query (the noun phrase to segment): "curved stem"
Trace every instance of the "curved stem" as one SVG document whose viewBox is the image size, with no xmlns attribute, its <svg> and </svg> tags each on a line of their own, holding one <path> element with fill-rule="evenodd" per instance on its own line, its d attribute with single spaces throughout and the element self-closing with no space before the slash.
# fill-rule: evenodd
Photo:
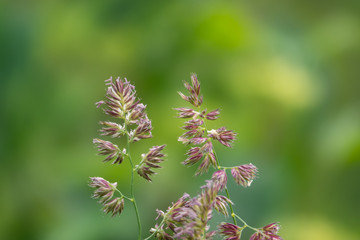
<svg viewBox="0 0 360 240">
<path fill-rule="evenodd" d="M 135 199 L 133 199 L 133 203 L 137 218 L 138 224 L 139 233 L 138 235 L 138 239 L 141 240 L 141 223 L 139 213 Z"/>
<path fill-rule="evenodd" d="M 138 209 L 134 195 L 133 185 L 134 179 L 134 173 L 133 168 L 134 170 L 134 166 L 130 153 L 130 141 L 129 136 L 130 135 L 126 134 L 127 138 L 127 146 L 126 150 L 131 166 L 131 184 L 130 186 L 131 200 L 130 200 L 133 204 L 135 211 L 137 219 L 138 227 L 138 239 L 141 240 L 141 230 L 142 232 L 141 226 L 141 222 Z M 124 125 L 127 132 L 127 127 L 125 122 Z"/>
<path fill-rule="evenodd" d="M 235 216 L 233 216 L 234 212 L 232 205 L 233 204 L 229 204 L 230 209 L 231 213 L 231 215 L 233 219 L 234 224 L 237 225 L 237 222 Z M 225 189 L 227 196 L 228 199 L 231 199 L 229 193 L 229 192 L 226 186 Z"/>
<path fill-rule="evenodd" d="M 251 226 L 246 223 L 242 218 L 235 214 L 234 213 L 234 217 L 238 218 L 244 225 L 243 228 L 247 228 L 246 227 L 251 229 L 255 231 L 255 232 L 259 232 L 261 234 L 267 239 L 269 237 L 267 236 L 261 231 L 257 228 Z"/>
<path fill-rule="evenodd" d="M 251 228 L 242 218 L 235 214 L 234 213 L 234 217 L 238 218 L 245 226 Z"/>
<path fill-rule="evenodd" d="M 116 188 L 113 189 L 118 192 L 121 196 L 122 197 L 132 202 L 133 200 L 133 199 L 126 196 L 118 189 Z"/>
</svg>

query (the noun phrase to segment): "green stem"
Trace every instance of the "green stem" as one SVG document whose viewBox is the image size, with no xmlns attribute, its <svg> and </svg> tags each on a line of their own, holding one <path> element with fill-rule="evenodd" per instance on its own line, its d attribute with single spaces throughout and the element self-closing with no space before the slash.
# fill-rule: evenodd
<svg viewBox="0 0 360 240">
<path fill-rule="evenodd" d="M 231 213 L 231 215 L 233 219 L 234 224 L 237 225 L 237 223 L 236 219 L 234 215 L 234 211 L 231 202 L 229 205 Z M 228 199 L 231 199 L 229 193 L 228 189 L 227 188 L 226 186 L 225 189 L 227 196 Z"/>
<path fill-rule="evenodd" d="M 234 216 L 235 217 L 239 219 L 246 227 L 250 227 L 242 218 L 235 214 L 233 214 Z"/>
<path fill-rule="evenodd" d="M 230 167 L 218 166 L 219 169 L 226 170 L 231 169 L 234 167 Z"/>
<path fill-rule="evenodd" d="M 133 200 L 133 199 L 126 196 L 118 189 L 116 188 L 113 189 L 118 192 L 121 196 L 122 197 L 132 202 Z"/>
<path fill-rule="evenodd" d="M 266 237 L 268 237 L 262 233 L 258 228 L 255 228 L 247 224 L 242 218 L 235 214 L 234 213 L 234 217 L 238 218 L 244 225 L 244 228 L 246 228 L 246 227 L 251 229 L 262 234 Z"/>
<path fill-rule="evenodd" d="M 138 209 L 134 195 L 133 185 L 134 179 L 134 173 L 133 168 L 134 170 L 134 166 L 130 153 L 130 141 L 128 133 L 126 134 L 127 138 L 127 146 L 126 150 L 131 166 L 131 188 L 130 186 L 131 199 L 130 201 L 132 202 L 134 207 L 137 219 L 138 227 L 138 239 L 141 240 L 141 230 L 142 232 L 141 226 L 141 222 Z M 127 132 L 127 127 L 125 122 L 124 125 Z"/>
</svg>

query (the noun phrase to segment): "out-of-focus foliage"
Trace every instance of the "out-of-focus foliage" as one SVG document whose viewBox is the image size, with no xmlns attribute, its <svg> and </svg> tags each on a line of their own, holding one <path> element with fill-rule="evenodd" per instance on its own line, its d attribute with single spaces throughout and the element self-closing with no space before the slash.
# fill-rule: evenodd
<svg viewBox="0 0 360 240">
<path fill-rule="evenodd" d="M 91 189 L 87 187 L 88 176 L 101 176 L 117 184 L 124 193 L 129 190 L 128 162 L 117 166 L 102 163 L 92 144 L 92 138 L 97 137 L 98 121 L 108 118 L 93 105 L 104 96 L 104 80 L 111 76 L 127 77 L 137 88 L 138 94 L 148 106 L 148 113 L 154 125 L 153 139 L 135 145 L 133 156 L 138 156 L 152 145 L 167 143 L 168 159 L 151 184 L 137 177 L 135 184 L 137 197 L 145 232 L 154 224 L 155 208 L 164 209 L 185 192 L 195 196 L 206 177 L 194 178 L 195 167 L 188 168 L 181 165 L 186 147 L 177 141 L 182 121 L 176 118 L 172 108 L 186 105 L 177 94 L 176 90 L 182 90 L 182 80 L 189 78 L 190 72 L 196 72 L 202 84 L 205 105 L 209 109 L 222 108 L 220 119 L 211 127 L 216 128 L 224 125 L 238 133 L 238 140 L 230 151 L 219 145 L 215 146 L 222 163 L 230 165 L 252 163 L 260 169 L 259 176 L 250 189 L 229 186 L 236 211 L 252 225 L 260 227 L 275 221 L 281 222 L 283 239 L 301 240 L 336 239 L 359 239 L 360 183 L 360 4 L 357 0 L 335 1 L 286 1 L 282 0 L 252 1 L 189 1 L 123 1 L 119 0 L 99 1 L 36 1 L 0 1 L 0 95 L 1 111 L 0 158 L 0 239 L 40 239 L 53 240 L 68 239 L 81 240 L 134 239 L 137 230 L 135 216 L 130 204 L 126 205 L 122 216 L 114 218 L 104 215 L 94 200 L 90 199 Z"/>
</svg>

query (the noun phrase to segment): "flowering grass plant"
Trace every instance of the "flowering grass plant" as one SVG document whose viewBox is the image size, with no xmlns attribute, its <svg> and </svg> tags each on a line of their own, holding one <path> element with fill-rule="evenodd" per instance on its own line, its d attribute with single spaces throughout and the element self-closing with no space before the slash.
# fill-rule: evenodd
<svg viewBox="0 0 360 240">
<path fill-rule="evenodd" d="M 236 139 L 236 133 L 224 127 L 216 129 L 207 129 L 206 121 L 213 121 L 217 119 L 220 113 L 219 109 L 209 111 L 202 109 L 203 97 L 200 93 L 200 84 L 196 75 L 192 74 L 190 83 L 186 82 L 183 84 L 188 91 L 188 95 L 178 91 L 181 98 L 191 104 L 191 108 L 184 107 L 175 108 L 179 118 L 187 119 L 182 127 L 185 131 L 177 140 L 190 147 L 186 154 L 187 158 L 183 161 L 183 165 L 198 165 L 195 175 L 205 174 L 214 169 L 212 175 L 201 188 L 200 194 L 191 198 L 186 192 L 165 211 L 157 210 L 158 215 L 156 219 L 158 223 L 152 228 L 146 240 L 155 238 L 162 240 L 185 239 L 212 239 L 215 235 L 219 235 L 228 240 L 240 240 L 243 229 L 249 229 L 254 231 L 249 240 L 282 240 L 278 233 L 280 226 L 275 222 L 261 228 L 256 228 L 249 225 L 239 216 L 233 210 L 231 197 L 227 187 L 229 174 L 237 184 L 243 187 L 250 187 L 258 172 L 257 167 L 250 163 L 231 167 L 222 166 L 214 148 L 214 142 L 218 142 L 224 146 L 230 148 Z M 109 141 L 98 139 L 93 140 L 99 151 L 99 155 L 106 155 L 104 162 L 112 161 L 113 164 L 121 164 L 124 159 L 128 159 L 132 167 L 129 196 L 124 195 L 117 187 L 117 183 L 111 183 L 100 177 L 91 177 L 89 185 L 95 189 L 93 197 L 99 199 L 99 203 L 103 205 L 104 212 L 109 213 L 113 216 L 120 214 L 124 210 L 125 200 L 132 202 L 137 217 L 138 227 L 138 239 L 142 239 L 141 221 L 135 198 L 133 187 L 133 179 L 135 173 L 151 183 L 151 177 L 156 174 L 155 169 L 160 168 L 165 156 L 163 152 L 165 145 L 151 147 L 148 153 L 142 154 L 138 164 L 134 165 L 130 152 L 130 144 L 144 139 L 151 138 L 151 123 L 145 112 L 146 106 L 137 100 L 135 88 L 126 80 L 118 78 L 115 82 L 111 79 L 107 80 L 106 100 L 97 103 L 98 107 L 102 106 L 105 113 L 117 119 L 119 122 L 99 122 L 102 126 L 101 135 L 113 138 L 127 137 L 126 145 L 123 149 Z M 226 222 L 219 223 L 216 230 L 210 230 L 209 222 L 212 217 L 214 210 L 226 218 L 232 217 L 232 223 Z"/>
</svg>

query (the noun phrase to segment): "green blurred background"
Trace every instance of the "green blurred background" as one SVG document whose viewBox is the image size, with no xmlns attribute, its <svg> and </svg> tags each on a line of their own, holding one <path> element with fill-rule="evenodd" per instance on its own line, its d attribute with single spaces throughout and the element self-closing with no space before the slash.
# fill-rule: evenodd
<svg viewBox="0 0 360 240">
<path fill-rule="evenodd" d="M 220 161 L 227 166 L 252 162 L 259 168 L 260 174 L 249 189 L 239 188 L 230 180 L 230 192 L 235 203 L 236 212 L 254 226 L 261 226 L 276 221 L 282 224 L 281 236 L 289 240 L 347 239 L 352 240 L 360 239 L 359 219 L 360 207 L 360 79 L 360 4 L 357 0 L 333 1 L 296 1 L 274 0 L 232 1 L 199 0 L 165 1 L 102 1 L 92 0 L 34 1 L 0 1 L 0 101 L 1 105 L 0 170 L 0 239 L 93 240 L 136 239 L 137 226 L 132 207 L 128 202 L 122 217 L 112 218 L 102 213 L 98 204 L 90 196 L 92 191 L 87 185 L 89 176 L 101 176 L 111 181 L 117 181 L 124 192 L 129 190 L 129 163 L 116 166 L 102 163 L 92 144 L 92 138 L 98 136 L 98 121 L 108 119 L 93 103 L 103 98 L 105 90 L 103 81 L 110 76 L 126 77 L 136 85 L 139 96 L 148 107 L 148 114 L 153 122 L 153 139 L 133 144 L 134 156 L 138 156 L 152 145 L 167 143 L 168 159 L 151 184 L 137 177 L 135 183 L 136 193 L 146 236 L 149 228 L 154 225 L 155 208 L 164 209 L 186 192 L 194 196 L 209 175 L 194 177 L 195 167 L 187 168 L 180 164 L 187 148 L 177 141 L 183 120 L 175 118 L 173 107 L 189 106 L 181 100 L 176 91 L 183 90 L 182 81 L 189 78 L 191 72 L 196 72 L 202 84 L 204 106 L 210 109 L 221 108 L 221 119 L 212 122 L 211 128 L 226 126 L 238 133 L 238 139 L 232 150 L 216 145 Z M 214 213 L 214 224 L 223 219 Z"/>
</svg>

